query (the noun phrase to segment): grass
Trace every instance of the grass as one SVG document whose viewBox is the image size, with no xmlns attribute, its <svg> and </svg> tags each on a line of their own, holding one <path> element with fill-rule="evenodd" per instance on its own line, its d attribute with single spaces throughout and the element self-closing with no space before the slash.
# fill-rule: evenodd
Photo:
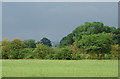
<svg viewBox="0 0 120 79">
<path fill-rule="evenodd" d="M 118 75 L 118 61 L 116 60 L 2 60 L 2 76 L 5 77 L 117 77 Z"/>
</svg>

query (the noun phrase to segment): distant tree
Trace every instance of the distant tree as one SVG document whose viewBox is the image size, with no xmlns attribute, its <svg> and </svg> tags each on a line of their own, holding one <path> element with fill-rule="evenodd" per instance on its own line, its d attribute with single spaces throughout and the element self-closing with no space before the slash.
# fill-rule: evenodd
<svg viewBox="0 0 120 79">
<path fill-rule="evenodd" d="M 82 48 L 83 48 L 87 51 L 90 52 L 88 51 L 92 52 L 90 51 L 97 52 L 98 56 L 100 55 L 98 54 L 103 54 L 103 57 L 105 53 L 110 53 L 111 47 L 111 46 L 113 43 L 113 35 L 112 35 L 109 33 L 100 33 L 98 34 L 86 35 L 82 36 L 82 39 L 76 43 L 77 42 L 74 43 L 77 47 Z"/>
<path fill-rule="evenodd" d="M 59 45 L 58 43 L 55 43 L 51 46 L 56 47 L 60 46 Z"/>
<path fill-rule="evenodd" d="M 59 52 L 57 52 L 55 56 L 57 60 L 58 59 L 62 59 L 71 60 L 72 59 L 72 55 L 73 51 L 69 48 L 67 47 L 63 47 L 65 48 L 61 48 Z"/>
<path fill-rule="evenodd" d="M 35 48 L 36 46 L 35 40 L 31 39 L 27 40 L 24 40 L 25 47 L 28 48 Z"/>
<path fill-rule="evenodd" d="M 118 44 L 120 45 L 120 28 L 116 29 L 118 30 L 117 37 Z"/>
<path fill-rule="evenodd" d="M 98 34 L 103 32 L 107 33 L 111 33 L 115 34 L 113 38 L 115 39 L 113 40 L 117 40 L 113 42 L 118 42 L 117 39 L 117 35 L 116 37 L 117 31 L 118 30 L 114 27 L 110 27 L 106 25 L 104 26 L 105 25 L 101 22 L 95 22 L 91 23 L 89 22 L 85 22 L 85 24 L 83 25 L 78 26 L 74 31 L 73 29 L 73 32 L 69 34 L 65 37 L 64 36 L 60 42 L 60 47 L 72 45 L 74 42 L 79 43 L 77 42 L 81 40 L 83 35 L 87 35 Z"/>
<path fill-rule="evenodd" d="M 69 46 L 67 45 L 72 45 L 74 41 L 73 38 L 73 34 L 71 32 L 70 34 L 63 38 L 60 42 L 60 47 Z"/>
<path fill-rule="evenodd" d="M 104 24 L 101 22 L 93 22 L 91 25 L 90 30 L 91 35 L 92 34 L 96 34 L 101 33 L 104 31 Z"/>
<path fill-rule="evenodd" d="M 45 59 L 45 56 L 49 55 L 47 54 L 52 54 L 53 53 L 53 49 L 50 47 L 46 45 L 42 44 L 37 44 L 35 50 L 33 52 L 38 56 L 35 58 Z"/>
<path fill-rule="evenodd" d="M 21 56 L 23 56 L 24 52 L 21 53 L 20 50 L 23 50 L 25 47 L 25 45 L 23 41 L 19 39 L 15 39 L 11 41 L 8 47 L 9 47 L 9 51 L 8 56 L 9 59 L 19 59 L 19 57 L 22 58 Z"/>
<path fill-rule="evenodd" d="M 4 59 L 8 59 L 9 47 L 9 45 L 10 41 L 9 43 L 8 38 L 4 38 L 6 39 L 2 40 L 2 58 Z"/>
<path fill-rule="evenodd" d="M 113 59 L 117 59 L 120 58 L 120 46 L 117 44 L 113 44 L 115 45 L 111 45 L 111 51 L 112 57 Z"/>
<path fill-rule="evenodd" d="M 120 28 L 110 27 L 111 34 L 113 35 L 113 39 L 115 43 L 120 45 Z"/>
<path fill-rule="evenodd" d="M 109 33 L 111 32 L 111 30 L 109 26 L 105 25 L 103 28 L 104 32 Z"/>
<path fill-rule="evenodd" d="M 19 39 L 15 39 L 13 40 L 12 40 L 10 44 L 10 48 L 15 50 L 16 49 L 21 49 L 25 47 L 25 45 L 23 41 Z"/>
<path fill-rule="evenodd" d="M 37 40 L 36 44 L 40 44 L 42 42 L 38 41 Z"/>
<path fill-rule="evenodd" d="M 116 34 L 117 33 L 117 29 L 114 27 L 110 27 L 110 32 L 113 32 L 111 33 Z"/>
<path fill-rule="evenodd" d="M 41 43 L 50 47 L 52 46 L 51 42 L 47 37 L 46 39 L 45 37 L 41 39 Z"/>
</svg>

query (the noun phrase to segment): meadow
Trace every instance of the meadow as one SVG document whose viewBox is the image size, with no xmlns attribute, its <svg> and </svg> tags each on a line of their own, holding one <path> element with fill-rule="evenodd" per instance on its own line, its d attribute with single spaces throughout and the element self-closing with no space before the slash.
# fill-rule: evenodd
<svg viewBox="0 0 120 79">
<path fill-rule="evenodd" d="M 105 25 L 101 22 L 95 22 L 91 23 L 89 22 L 85 22 L 85 24 L 81 25 L 74 29 L 71 33 L 64 37 L 60 40 L 59 44 L 52 43 L 51 40 L 46 37 L 44 37 L 40 40 L 36 40 L 32 39 L 22 40 L 18 38 L 12 40 L 8 40 L 8 38 L 5 38 L 2 42 L 2 76 L 5 77 L 118 77 L 118 61 L 120 53 L 119 54 L 120 48 L 120 39 L 119 41 L 120 35 L 120 28 L 110 27 Z"/>
<path fill-rule="evenodd" d="M 118 75 L 118 60 L 47 60 L 31 59 L 27 60 L 23 59 L 24 60 L 2 60 L 2 77 L 117 77 Z"/>
</svg>

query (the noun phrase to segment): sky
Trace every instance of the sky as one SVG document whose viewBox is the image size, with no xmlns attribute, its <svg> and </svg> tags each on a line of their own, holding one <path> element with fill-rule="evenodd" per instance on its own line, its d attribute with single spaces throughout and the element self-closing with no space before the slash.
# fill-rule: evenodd
<svg viewBox="0 0 120 79">
<path fill-rule="evenodd" d="M 46 37 L 52 41 L 53 42 L 58 42 L 65 36 L 70 33 L 77 27 L 84 24 L 86 22 L 91 22 L 96 21 L 103 22 L 105 26 L 106 25 L 111 26 L 118 27 L 118 3 L 116 2 L 93 2 L 6 2 L 2 3 L 2 39 L 6 38 L 6 36 L 9 40 L 13 40 L 15 38 L 19 38 L 23 40 L 31 39 L 35 39 L 36 41 L 40 40 L 44 37 Z"/>
<path fill-rule="evenodd" d="M 0 1 L 0 41 L 2 41 L 2 3 Z"/>
</svg>

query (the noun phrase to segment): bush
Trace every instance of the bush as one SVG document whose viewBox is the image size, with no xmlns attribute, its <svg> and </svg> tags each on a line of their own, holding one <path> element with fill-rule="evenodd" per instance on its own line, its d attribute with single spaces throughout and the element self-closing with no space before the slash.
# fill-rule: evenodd
<svg viewBox="0 0 120 79">
<path fill-rule="evenodd" d="M 17 49 L 15 50 L 10 50 L 8 54 L 8 58 L 11 59 L 18 59 L 19 57 L 19 51 L 21 51 Z"/>
<path fill-rule="evenodd" d="M 112 59 L 118 59 L 119 57 L 120 46 L 117 44 L 113 45 L 111 47 L 111 52 L 110 52 L 112 55 Z"/>
<path fill-rule="evenodd" d="M 23 48 L 25 49 L 20 49 L 10 50 L 9 55 L 8 53 L 8 58 L 11 59 L 31 59 L 35 58 L 35 55 L 33 53 L 33 49 L 31 48 Z"/>
<path fill-rule="evenodd" d="M 54 58 L 54 54 L 49 54 L 45 56 L 45 59 L 48 59 L 53 60 Z"/>
<path fill-rule="evenodd" d="M 63 54 L 62 55 L 61 51 L 57 51 L 54 55 L 53 53 L 53 59 L 60 59 L 58 60 L 64 59 Z"/>
<path fill-rule="evenodd" d="M 8 59 L 9 48 L 10 42 L 9 43 L 8 38 L 4 38 L 6 39 L 2 40 L 2 58 L 4 59 Z"/>
<path fill-rule="evenodd" d="M 43 59 L 45 59 L 46 55 L 54 53 L 53 49 L 50 47 L 46 45 L 42 44 L 37 44 L 35 50 L 33 52 L 37 55 L 36 58 Z"/>
<path fill-rule="evenodd" d="M 22 40 L 18 39 L 13 39 L 15 40 L 10 41 L 8 45 L 7 44 L 8 51 L 6 53 L 8 54 L 8 58 L 11 59 L 20 59 L 24 58 L 24 52 L 20 52 L 23 50 L 24 50 L 25 45 Z"/>
<path fill-rule="evenodd" d="M 112 58 L 112 55 L 110 54 L 105 54 L 104 59 L 108 60 Z"/>
<path fill-rule="evenodd" d="M 74 54 L 76 55 L 72 55 L 72 60 L 80 60 L 81 58 L 81 54 Z"/>
<path fill-rule="evenodd" d="M 24 54 L 24 58 L 27 59 L 32 59 L 36 58 L 36 56 L 33 52 L 34 49 L 32 48 L 26 48 L 23 50 Z"/>
<path fill-rule="evenodd" d="M 67 47 L 63 48 L 61 48 L 60 51 L 59 50 L 56 54 L 55 52 L 54 59 L 62 59 L 71 60 L 72 58 L 72 53 L 73 51 Z"/>
<path fill-rule="evenodd" d="M 90 59 L 90 57 L 91 59 L 90 54 L 81 54 L 81 58 L 84 59 Z"/>
<path fill-rule="evenodd" d="M 36 48 L 36 45 L 35 40 L 31 39 L 27 40 L 24 40 L 25 47 L 28 48 Z"/>
</svg>

